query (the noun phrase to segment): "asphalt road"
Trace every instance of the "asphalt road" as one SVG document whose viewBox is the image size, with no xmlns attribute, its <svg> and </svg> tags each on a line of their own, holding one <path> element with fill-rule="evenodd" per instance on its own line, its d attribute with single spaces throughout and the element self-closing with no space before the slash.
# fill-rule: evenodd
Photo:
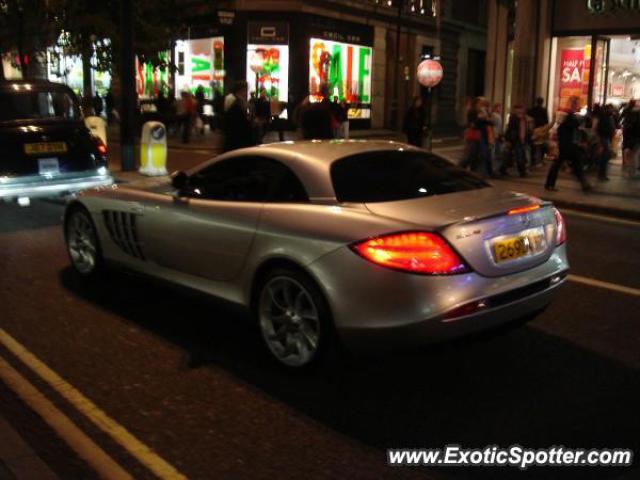
<svg viewBox="0 0 640 480">
<path fill-rule="evenodd" d="M 455 479 L 572 478 L 579 479 L 640 478 L 640 470 L 576 468 L 519 470 L 392 468 L 386 465 L 387 447 L 440 447 L 453 443 L 468 447 L 520 444 L 529 447 L 626 447 L 640 453 L 640 324 L 640 296 L 568 281 L 554 305 L 532 323 L 473 338 L 414 351 L 361 359 L 309 376 L 290 376 L 264 359 L 247 316 L 209 299 L 121 272 L 113 272 L 97 284 L 82 281 L 69 269 L 60 224 L 62 205 L 38 201 L 28 208 L 0 204 L 0 327 L 158 454 L 190 478 L 243 479 L 288 478 L 440 478 Z M 640 289 L 640 227 L 567 214 L 572 274 Z M 0 415 L 4 416 L 61 478 L 93 478 L 91 469 L 0 381 Z M 135 478 L 153 478 L 149 471 L 70 406 L 58 394 L 28 371 L 14 356 L 0 346 L 0 357 L 8 360 Z"/>
</svg>

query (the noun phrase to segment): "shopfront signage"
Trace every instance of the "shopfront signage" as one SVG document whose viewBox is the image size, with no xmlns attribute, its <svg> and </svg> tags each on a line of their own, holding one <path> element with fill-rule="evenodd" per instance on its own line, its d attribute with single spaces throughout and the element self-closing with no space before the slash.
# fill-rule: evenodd
<svg viewBox="0 0 640 480">
<path fill-rule="evenodd" d="M 586 0 L 586 4 L 588 11 L 592 14 L 619 13 L 622 14 L 631 12 L 640 13 L 640 0 Z"/>
<path fill-rule="evenodd" d="M 284 22 L 248 22 L 248 44 L 275 45 L 287 45 L 289 42 L 289 32 L 288 23 Z"/>
<path fill-rule="evenodd" d="M 330 98 L 337 97 L 350 105 L 349 118 L 370 119 L 372 77 L 372 47 L 332 41 L 319 38 L 310 38 L 309 65 L 309 89 L 312 101 L 318 101 L 322 99 L 322 88 L 327 87 Z"/>
</svg>

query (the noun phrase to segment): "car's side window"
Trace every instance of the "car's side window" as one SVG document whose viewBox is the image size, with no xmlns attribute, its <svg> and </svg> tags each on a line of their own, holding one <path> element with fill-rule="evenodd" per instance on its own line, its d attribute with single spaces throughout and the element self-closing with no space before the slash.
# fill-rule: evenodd
<svg viewBox="0 0 640 480">
<path fill-rule="evenodd" d="M 259 202 L 275 201 L 280 202 L 298 202 L 309 201 L 301 183 L 287 167 L 281 163 L 264 157 L 247 156 L 224 160 L 209 167 L 191 176 L 189 180 L 189 187 L 186 195 L 195 198 L 232 201 Z"/>
</svg>

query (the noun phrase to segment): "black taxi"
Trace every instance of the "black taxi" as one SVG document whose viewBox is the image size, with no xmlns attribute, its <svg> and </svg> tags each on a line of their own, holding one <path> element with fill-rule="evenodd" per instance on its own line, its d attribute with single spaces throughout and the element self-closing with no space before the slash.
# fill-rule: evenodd
<svg viewBox="0 0 640 480">
<path fill-rule="evenodd" d="M 106 146 L 100 139 L 92 135 L 85 125 L 77 96 L 67 86 L 39 80 L 0 81 L 0 200 L 28 202 L 28 198 L 66 196 L 87 188 L 113 184 L 113 179 L 108 170 Z"/>
</svg>

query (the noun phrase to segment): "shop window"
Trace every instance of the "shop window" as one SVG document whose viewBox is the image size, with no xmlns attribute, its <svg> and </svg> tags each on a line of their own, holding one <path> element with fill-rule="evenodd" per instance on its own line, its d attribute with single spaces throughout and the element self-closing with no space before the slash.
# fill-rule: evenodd
<svg viewBox="0 0 640 480">
<path fill-rule="evenodd" d="M 321 39 L 312 38 L 310 42 L 309 67 L 309 90 L 312 101 L 320 101 L 322 97 L 322 89 L 327 88 L 330 100 L 337 96 L 340 101 L 346 101 L 350 106 L 348 114 L 350 119 L 369 119 L 371 115 L 372 61 L 372 48 L 368 46 L 357 45 Z"/>
<path fill-rule="evenodd" d="M 177 95 L 186 90 L 195 93 L 198 87 L 202 87 L 206 98 L 211 99 L 223 95 L 225 74 L 224 65 L 224 36 L 198 39 L 176 41 L 175 55 L 177 66 L 175 79 Z"/>
<path fill-rule="evenodd" d="M 289 49 L 288 45 L 265 45 L 249 44 L 247 47 L 247 56 L 246 79 L 249 87 L 248 92 L 250 98 L 258 98 L 262 92 L 269 101 L 288 102 L 289 54 Z M 274 114 L 273 107 L 272 105 L 272 114 Z"/>
<path fill-rule="evenodd" d="M 607 92 L 608 102 L 618 105 L 626 103 L 631 99 L 635 99 L 640 98 L 640 40 L 627 37 L 613 37 L 610 41 L 610 56 L 608 73 L 609 77 Z"/>
<path fill-rule="evenodd" d="M 553 99 L 553 110 L 557 111 L 567 108 L 571 97 L 579 97 L 582 109 L 588 105 L 592 40 L 591 36 L 556 38 L 555 73 L 552 73 L 551 92 Z"/>
</svg>

